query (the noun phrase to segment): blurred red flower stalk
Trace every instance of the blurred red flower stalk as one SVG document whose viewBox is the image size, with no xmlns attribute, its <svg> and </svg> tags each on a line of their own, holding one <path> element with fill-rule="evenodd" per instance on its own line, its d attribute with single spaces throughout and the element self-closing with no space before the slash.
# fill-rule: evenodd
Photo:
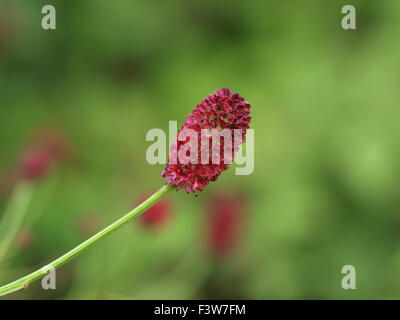
<svg viewBox="0 0 400 320">
<path fill-rule="evenodd" d="M 208 200 L 206 210 L 207 208 L 205 227 L 205 239 L 207 249 L 212 256 L 216 258 L 223 258 L 228 256 L 233 253 L 242 240 L 243 233 L 247 220 L 247 211 L 248 207 L 246 197 L 241 193 L 236 191 L 234 192 L 227 192 L 214 195 Z"/>
</svg>

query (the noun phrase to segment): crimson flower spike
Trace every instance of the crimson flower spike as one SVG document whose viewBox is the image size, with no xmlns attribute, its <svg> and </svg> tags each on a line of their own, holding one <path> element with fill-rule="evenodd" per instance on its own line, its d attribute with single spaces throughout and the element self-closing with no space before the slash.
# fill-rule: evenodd
<svg viewBox="0 0 400 320">
<path fill-rule="evenodd" d="M 146 200 L 125 215 L 60 257 L 41 268 L 15 281 L 0 287 L 0 296 L 23 288 L 27 288 L 30 283 L 44 276 L 50 272 L 66 263 L 105 237 L 127 224 L 134 218 L 140 215 L 159 201 L 172 190 L 178 190 L 183 188 L 186 192 L 194 192 L 203 190 L 211 181 L 215 181 L 223 171 L 227 169 L 240 145 L 245 141 L 246 131 L 249 127 L 250 119 L 250 104 L 237 93 L 233 94 L 230 89 L 221 89 L 206 97 L 188 116 L 171 148 L 167 166 L 162 173 L 162 177 L 167 180 L 167 184 L 162 187 Z M 222 152 L 223 160 L 219 160 Z M 224 138 L 222 144 L 220 137 Z"/>
<path fill-rule="evenodd" d="M 234 154 L 238 149 L 239 145 L 245 141 L 246 131 L 249 127 L 250 119 L 250 104 L 243 99 L 238 93 L 233 94 L 230 89 L 221 89 L 207 96 L 188 116 L 186 121 L 182 126 L 174 143 L 171 147 L 167 165 L 165 169 L 162 173 L 162 177 L 168 181 L 168 184 L 176 186 L 177 191 L 182 188 L 187 192 L 191 192 L 202 191 L 211 181 L 215 181 L 223 171 L 227 169 L 234 158 Z M 194 149 L 194 153 L 187 158 L 187 151 Z M 224 138 L 222 142 L 218 141 L 222 135 L 222 132 Z M 213 157 L 221 159 L 214 161 Z"/>
</svg>

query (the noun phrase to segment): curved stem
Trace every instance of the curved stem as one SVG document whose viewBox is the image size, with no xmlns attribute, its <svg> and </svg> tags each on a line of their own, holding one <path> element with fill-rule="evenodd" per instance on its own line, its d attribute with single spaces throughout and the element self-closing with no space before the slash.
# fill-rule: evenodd
<svg viewBox="0 0 400 320">
<path fill-rule="evenodd" d="M 174 187 L 169 185 L 165 185 L 134 209 L 107 227 L 80 244 L 70 251 L 38 270 L 13 282 L 1 287 L 0 288 L 0 296 L 16 291 L 25 287 L 30 283 L 46 275 L 49 271 L 61 266 L 94 244 L 101 239 L 119 229 L 130 221 L 135 217 L 141 214 L 164 197 L 168 192 L 174 189 Z"/>
</svg>

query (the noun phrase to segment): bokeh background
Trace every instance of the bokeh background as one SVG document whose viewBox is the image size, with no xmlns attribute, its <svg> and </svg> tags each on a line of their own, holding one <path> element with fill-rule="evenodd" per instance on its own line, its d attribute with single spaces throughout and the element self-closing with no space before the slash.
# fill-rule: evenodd
<svg viewBox="0 0 400 320">
<path fill-rule="evenodd" d="M 0 201 L 0 248 L 5 248 L 0 259 L 0 284 L 8 283 L 56 258 L 131 209 L 147 194 L 163 185 L 160 175 L 164 165 L 148 165 L 145 156 L 149 143 L 145 139 L 147 131 L 155 127 L 168 131 L 168 120 L 177 120 L 179 127 L 194 106 L 215 89 L 227 87 L 244 96 L 252 105 L 252 127 L 255 131 L 255 170 L 251 176 L 236 176 L 233 167 L 197 197 L 179 191 L 171 195 L 155 209 L 153 219 L 137 219 L 57 271 L 57 290 L 43 290 L 39 282 L 6 297 L 12 299 L 164 299 L 236 298 L 259 299 L 400 299 L 400 129 L 399 122 L 400 74 L 399 55 L 400 1 L 351 0 L 357 11 L 357 30 L 343 30 L 341 8 L 350 1 L 200 1 L 88 0 L 82 1 L 0 0 Z M 55 5 L 57 30 L 41 29 L 41 8 L 47 4 Z M 349 264 L 356 268 L 356 290 L 343 290 L 341 268 Z"/>
</svg>

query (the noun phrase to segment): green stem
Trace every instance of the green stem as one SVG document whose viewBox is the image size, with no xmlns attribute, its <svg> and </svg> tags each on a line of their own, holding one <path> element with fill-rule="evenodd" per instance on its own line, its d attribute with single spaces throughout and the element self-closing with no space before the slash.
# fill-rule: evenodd
<svg viewBox="0 0 400 320">
<path fill-rule="evenodd" d="M 129 222 L 135 217 L 141 214 L 164 197 L 168 192 L 174 189 L 174 187 L 169 185 L 165 185 L 156 192 L 150 197 L 134 209 L 107 227 L 62 256 L 36 271 L 2 287 L 0 287 L 0 296 L 16 291 L 25 287 L 32 282 L 46 275 L 49 271 L 61 266 L 103 238 L 117 230 Z"/>
<path fill-rule="evenodd" d="M 23 221 L 28 209 L 30 203 L 32 198 L 33 190 L 33 186 L 29 183 L 19 183 L 15 188 L 10 198 L 9 203 L 0 223 L 0 262 L 5 256 L 9 248 L 14 240 L 17 233 Z"/>
</svg>

